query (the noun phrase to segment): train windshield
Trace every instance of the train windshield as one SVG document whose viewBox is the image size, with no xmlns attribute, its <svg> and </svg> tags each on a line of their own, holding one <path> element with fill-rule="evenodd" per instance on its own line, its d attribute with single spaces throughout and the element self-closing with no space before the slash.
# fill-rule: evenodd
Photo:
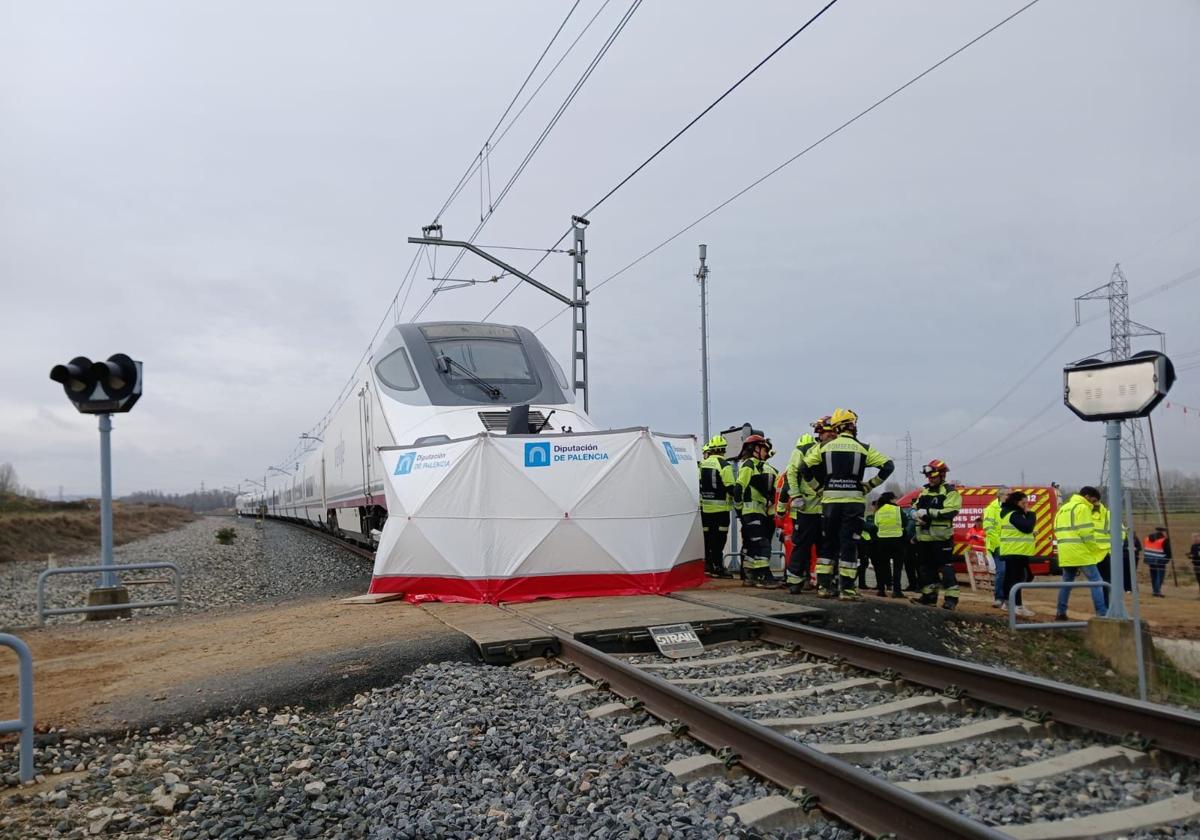
<svg viewBox="0 0 1200 840">
<path fill-rule="evenodd" d="M 475 402 L 501 401 L 506 403 L 521 402 L 531 399 L 541 391 L 541 383 L 520 342 L 488 338 L 449 338 L 429 341 L 438 373 L 446 386 L 457 395 Z"/>
</svg>

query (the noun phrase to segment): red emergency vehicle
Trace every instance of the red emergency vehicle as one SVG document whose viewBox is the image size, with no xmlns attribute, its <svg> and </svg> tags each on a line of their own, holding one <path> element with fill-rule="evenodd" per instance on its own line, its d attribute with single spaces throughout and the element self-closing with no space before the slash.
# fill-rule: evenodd
<svg viewBox="0 0 1200 840">
<path fill-rule="evenodd" d="M 1040 575 L 1048 574 L 1055 555 L 1053 523 L 1060 502 L 1057 489 L 1052 486 L 1014 487 L 1008 490 L 1021 490 L 1029 496 L 1031 505 L 1030 510 L 1036 514 L 1035 535 L 1035 547 L 1030 566 L 1032 573 Z M 969 547 L 968 531 L 982 515 L 984 509 L 996 496 L 997 486 L 974 486 L 954 485 L 962 497 L 962 507 L 954 522 L 954 552 L 958 559 L 955 564 L 956 572 L 965 572 L 965 554 Z M 908 509 L 920 491 L 915 490 L 901 497 L 898 503 L 902 509 Z"/>
</svg>

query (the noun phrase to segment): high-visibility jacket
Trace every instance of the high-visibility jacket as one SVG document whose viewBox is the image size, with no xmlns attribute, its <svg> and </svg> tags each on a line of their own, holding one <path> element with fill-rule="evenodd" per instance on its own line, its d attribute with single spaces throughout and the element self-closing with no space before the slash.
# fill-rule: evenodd
<svg viewBox="0 0 1200 840">
<path fill-rule="evenodd" d="M 805 480 L 814 482 L 821 487 L 820 495 L 822 504 L 855 503 L 865 504 L 865 494 L 882 484 L 894 470 L 894 463 L 887 457 L 869 445 L 860 442 L 848 432 L 843 432 L 835 438 L 810 448 L 803 458 L 801 472 Z M 864 480 L 865 471 L 869 466 L 878 469 L 876 476 L 868 480 Z"/>
<path fill-rule="evenodd" d="M 1002 557 L 1028 557 L 1033 555 L 1035 550 L 1035 537 L 1032 531 L 1026 532 L 1015 526 L 1012 521 L 1014 511 L 1010 510 L 1002 512 L 999 534 L 999 550 Z"/>
<path fill-rule="evenodd" d="M 1103 503 L 1099 503 L 1092 512 L 1092 519 L 1093 525 L 1092 538 L 1094 545 L 1094 549 L 1099 555 L 1101 559 L 1109 554 L 1111 541 L 1110 530 L 1111 519 L 1109 510 Z"/>
<path fill-rule="evenodd" d="M 1168 561 L 1167 542 L 1167 537 L 1165 535 L 1157 537 L 1151 536 L 1147 537 L 1143 544 L 1143 551 L 1144 557 L 1148 565 L 1160 568 L 1166 566 Z"/>
<path fill-rule="evenodd" d="M 967 530 L 967 542 L 971 550 L 981 552 L 987 550 L 985 533 L 982 528 L 973 526 Z"/>
<path fill-rule="evenodd" d="M 1060 567 L 1077 567 L 1097 564 L 1104 557 L 1103 553 L 1097 554 L 1094 533 L 1095 526 L 1092 517 L 1092 503 L 1076 493 L 1063 505 L 1057 511 L 1054 521 L 1054 532 L 1057 545 L 1058 561 Z"/>
<path fill-rule="evenodd" d="M 889 503 L 879 507 L 874 515 L 874 522 L 877 532 L 876 536 L 881 539 L 894 538 L 899 538 L 903 536 L 904 532 L 903 515 L 901 510 L 897 505 Z"/>
<path fill-rule="evenodd" d="M 731 466 L 728 461 L 716 455 L 710 455 L 699 462 L 700 507 L 703 513 L 720 513 L 730 511 L 734 503 L 735 478 Z"/>
<path fill-rule="evenodd" d="M 778 472 L 767 462 L 751 457 L 741 461 L 737 479 L 737 489 L 738 509 L 742 515 L 757 514 L 770 515 L 774 494 L 774 485 Z"/>
<path fill-rule="evenodd" d="M 926 485 L 912 503 L 913 512 L 921 510 L 929 511 L 924 520 L 917 520 L 916 541 L 921 542 L 943 542 L 953 540 L 953 521 L 963 505 L 960 491 L 943 483 L 935 488 Z"/>
<path fill-rule="evenodd" d="M 803 459 L 807 453 L 819 444 L 811 434 L 805 434 L 799 438 L 792 452 L 785 472 L 789 499 L 803 499 L 803 507 L 791 511 L 793 516 L 800 513 L 809 514 L 819 514 L 821 510 L 821 501 L 819 489 L 815 483 L 804 479 L 802 475 Z"/>
<path fill-rule="evenodd" d="M 873 514 L 867 514 L 864 518 L 864 524 L 863 529 L 860 533 L 860 541 L 865 542 L 870 542 L 872 538 L 872 534 L 876 534 L 876 527 Z"/>
<path fill-rule="evenodd" d="M 997 495 L 985 508 L 982 514 L 982 526 L 985 536 L 985 548 L 990 552 L 996 551 L 999 547 L 1001 507 L 1001 501 Z"/>
</svg>

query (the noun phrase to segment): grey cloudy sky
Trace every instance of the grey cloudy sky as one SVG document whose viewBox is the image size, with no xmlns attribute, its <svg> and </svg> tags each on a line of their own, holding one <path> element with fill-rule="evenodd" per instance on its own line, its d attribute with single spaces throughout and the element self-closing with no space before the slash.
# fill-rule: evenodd
<svg viewBox="0 0 1200 840">
<path fill-rule="evenodd" d="M 71 356 L 127 352 L 146 362 L 146 397 L 116 424 L 116 491 L 232 484 L 283 457 L 329 406 L 388 306 L 415 251 L 404 241 L 431 220 L 569 7 L 567 3 L 0 2 L 0 273 L 4 363 L 0 368 L 0 462 L 12 461 L 24 482 L 49 493 L 96 492 L 95 421 L 76 414 L 46 372 Z M 1074 324 L 1072 297 L 1107 281 L 1114 262 L 1123 262 L 1134 298 L 1200 266 L 1200 6 L 1190 1 L 1043 0 L 1014 21 L 595 293 L 590 310 L 594 415 L 602 424 L 699 432 L 696 243 L 710 244 L 714 425 L 754 421 L 785 451 L 810 419 L 843 404 L 861 412 L 863 437 L 891 453 L 907 428 L 924 458 L 943 457 L 960 480 L 1093 481 L 1100 467 L 1101 431 L 1076 421 L 1058 404 L 1061 364 L 1107 347 L 1106 320 L 1085 322 L 1035 374 L 1026 373 Z M 588 266 L 593 285 L 1022 4 L 1005 2 L 843 0 L 590 218 Z M 821 6 L 817 2 L 732 3 L 651 0 L 642 5 L 478 239 L 483 244 L 548 247 L 570 221 Z M 612 1 L 490 158 L 495 195 L 629 4 Z M 1173 353 L 1199 350 L 1200 281 L 1183 282 L 1134 305 L 1133 317 L 1167 332 Z M 1200 414 L 1168 409 L 1155 416 L 1161 455 L 1175 468 L 1200 471 Z M 501 284 L 437 296 L 423 318 L 481 318 L 510 287 Z M 492 318 L 537 327 L 557 305 L 522 288 Z M 480 219 L 478 179 L 442 218 L 447 237 L 466 237 Z M 583 0 L 549 57 L 555 59 L 602 2 Z M 565 363 L 569 359 L 570 321 L 561 317 L 540 334 Z M 569 257 L 552 255 L 537 275 L 567 291 Z M 1172 399 L 1200 407 L 1196 375 L 1183 372 Z M 425 266 L 401 316 L 408 319 L 430 292 Z M 957 434 L 1016 382 L 1020 389 L 968 432 Z M 466 259 L 455 276 L 488 277 L 486 265 Z"/>
</svg>

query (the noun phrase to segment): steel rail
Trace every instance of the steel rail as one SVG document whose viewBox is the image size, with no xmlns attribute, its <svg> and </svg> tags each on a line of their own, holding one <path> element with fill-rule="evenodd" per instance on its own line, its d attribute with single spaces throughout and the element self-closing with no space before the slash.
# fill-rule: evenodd
<svg viewBox="0 0 1200 840">
<path fill-rule="evenodd" d="M 268 517 L 268 521 L 291 527 L 302 532 L 331 543 L 365 559 L 374 560 L 375 551 L 362 546 L 347 539 L 342 538 L 311 524 L 283 518 Z"/>
<path fill-rule="evenodd" d="M 610 691 L 629 699 L 636 699 L 647 712 L 665 721 L 677 722 L 686 728 L 686 735 L 716 750 L 731 749 L 736 761 L 751 772 L 789 790 L 799 787 L 815 799 L 808 804 L 872 836 L 886 835 L 923 840 L 939 838 L 1006 838 L 1004 833 L 963 816 L 934 801 L 918 796 L 841 760 L 825 754 L 622 661 L 554 630 L 562 646 L 558 658 Z"/>
<path fill-rule="evenodd" d="M 898 674 L 903 680 L 941 690 L 953 687 L 975 700 L 1023 712 L 1032 709 L 1048 714 L 1053 721 L 1119 737 L 1133 736 L 1159 749 L 1200 760 L 1200 714 L 1031 676 L 858 638 L 727 607 L 721 608 L 755 618 L 761 625 L 760 640 L 776 644 L 797 646 L 804 651 L 822 657 L 839 657 L 850 665 L 878 673 Z M 680 600 L 703 603 L 676 595 Z"/>
</svg>

